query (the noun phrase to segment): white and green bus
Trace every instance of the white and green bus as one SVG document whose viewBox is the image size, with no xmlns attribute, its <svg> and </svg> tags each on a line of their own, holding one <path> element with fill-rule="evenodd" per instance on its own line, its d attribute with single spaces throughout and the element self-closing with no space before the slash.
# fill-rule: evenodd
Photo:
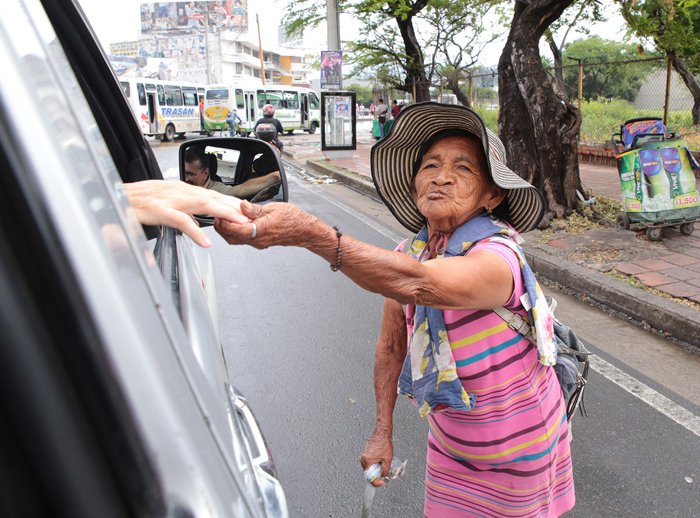
<svg viewBox="0 0 700 518">
<path fill-rule="evenodd" d="M 143 134 L 167 141 L 173 140 L 176 136 L 181 137 L 188 132 L 201 133 L 207 133 L 204 127 L 199 101 L 205 96 L 205 85 L 178 81 L 165 81 L 147 78 L 120 78 L 120 83 L 135 117 Z"/>
<path fill-rule="evenodd" d="M 226 119 L 230 111 L 235 109 L 242 122 L 241 132 L 249 133 L 253 131 L 256 121 L 262 117 L 262 108 L 266 103 L 275 106 L 275 116 L 281 123 L 287 133 L 291 133 L 295 130 L 302 130 L 312 134 L 320 127 L 320 99 L 313 89 L 283 85 L 254 85 L 236 84 L 234 85 L 211 85 L 206 88 L 204 104 L 204 124 L 206 129 L 212 131 L 221 131 L 227 129 Z"/>
</svg>

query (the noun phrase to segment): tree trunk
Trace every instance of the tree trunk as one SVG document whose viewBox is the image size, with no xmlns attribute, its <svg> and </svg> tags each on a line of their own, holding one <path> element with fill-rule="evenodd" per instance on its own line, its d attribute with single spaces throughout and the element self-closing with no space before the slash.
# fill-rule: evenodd
<svg viewBox="0 0 700 518">
<path fill-rule="evenodd" d="M 429 87 L 430 87 L 428 79 L 425 73 L 424 58 L 420 45 L 416 37 L 412 21 L 413 18 L 410 16 L 405 19 L 396 18 L 399 29 L 403 39 L 407 59 L 407 63 L 405 68 L 406 76 L 405 82 L 407 91 L 412 94 L 415 90 L 415 102 L 430 101 Z"/>
<path fill-rule="evenodd" d="M 539 52 L 539 41 L 547 27 L 558 18 L 564 10 L 574 0 L 532 0 L 527 3 L 517 1 L 509 35 L 499 62 L 499 131 L 507 151 L 508 163 L 518 174 L 536 186 L 543 192 L 549 211 L 559 218 L 571 213 L 576 207 L 576 189 L 582 190 L 579 176 L 577 144 L 581 121 L 581 115 L 577 108 L 555 90 L 542 65 Z"/>
<path fill-rule="evenodd" d="M 694 102 L 692 110 L 692 115 L 693 125 L 696 126 L 700 124 L 700 85 L 693 75 L 688 69 L 683 61 L 673 52 L 669 52 L 668 54 L 671 59 L 672 64 L 677 73 L 680 75 L 684 83 L 693 96 Z"/>
<path fill-rule="evenodd" d="M 446 76 L 447 87 L 456 95 L 458 101 L 463 105 L 467 107 L 471 107 L 470 100 L 465 92 L 461 88 L 460 90 L 459 81 L 460 73 L 457 71 L 450 71 Z"/>
</svg>

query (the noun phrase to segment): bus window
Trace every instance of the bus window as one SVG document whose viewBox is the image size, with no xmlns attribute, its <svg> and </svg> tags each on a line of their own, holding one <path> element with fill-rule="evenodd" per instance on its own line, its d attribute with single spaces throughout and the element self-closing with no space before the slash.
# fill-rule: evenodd
<svg viewBox="0 0 700 518">
<path fill-rule="evenodd" d="M 311 109 L 316 110 L 320 109 L 320 104 L 319 100 L 317 96 L 314 92 L 310 92 L 309 95 L 309 104 Z"/>
<path fill-rule="evenodd" d="M 258 90 L 257 93 L 258 103 L 258 107 L 261 108 L 265 105 L 267 100 L 266 93 L 264 90 Z"/>
<path fill-rule="evenodd" d="M 284 95 L 284 99 L 286 104 L 286 108 L 295 110 L 299 109 L 299 105 L 298 94 L 294 92 L 285 91 L 283 95 Z"/>
<path fill-rule="evenodd" d="M 196 88 L 190 87 L 183 87 L 182 92 L 184 99 L 184 106 L 197 106 L 198 104 L 197 99 Z"/>
<path fill-rule="evenodd" d="M 146 96 L 144 86 L 142 83 L 137 83 L 137 90 L 139 105 L 144 106 L 147 104 L 146 100 Z"/>
<path fill-rule="evenodd" d="M 157 88 L 158 102 L 160 106 L 165 106 L 165 97 L 164 90 L 162 85 L 157 85 Z"/>
<path fill-rule="evenodd" d="M 283 93 L 275 91 L 266 91 L 266 100 L 267 104 L 271 104 L 273 106 L 277 109 L 284 108 Z"/>
<path fill-rule="evenodd" d="M 173 85 L 165 85 L 164 88 L 165 92 L 166 104 L 168 106 L 182 106 L 182 96 L 180 87 Z"/>
<path fill-rule="evenodd" d="M 146 91 L 149 92 L 155 91 L 155 85 L 153 84 L 146 84 L 145 87 Z"/>
<path fill-rule="evenodd" d="M 207 90 L 206 95 L 206 100 L 228 100 L 229 96 L 228 89 L 225 88 L 221 89 L 211 89 Z"/>
<path fill-rule="evenodd" d="M 236 89 L 235 91 L 236 103 L 237 108 L 242 110 L 244 107 L 244 98 L 243 93 L 241 89 Z"/>
<path fill-rule="evenodd" d="M 127 98 L 130 96 L 130 84 L 127 82 L 120 82 L 121 87 L 123 91 Z"/>
</svg>

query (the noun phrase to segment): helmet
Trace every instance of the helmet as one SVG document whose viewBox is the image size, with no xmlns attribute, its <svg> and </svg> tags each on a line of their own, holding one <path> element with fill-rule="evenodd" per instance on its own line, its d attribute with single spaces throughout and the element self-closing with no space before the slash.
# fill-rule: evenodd
<svg viewBox="0 0 700 518">
<path fill-rule="evenodd" d="M 275 110 L 274 106 L 270 104 L 267 104 L 263 106 L 262 111 L 263 115 L 265 115 L 274 116 L 275 112 Z"/>
</svg>

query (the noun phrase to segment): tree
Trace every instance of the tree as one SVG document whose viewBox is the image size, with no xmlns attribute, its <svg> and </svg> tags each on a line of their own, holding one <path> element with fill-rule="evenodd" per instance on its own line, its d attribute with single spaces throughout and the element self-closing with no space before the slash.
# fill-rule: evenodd
<svg viewBox="0 0 700 518">
<path fill-rule="evenodd" d="M 483 16 L 502 0 L 340 0 L 340 9 L 360 22 L 359 36 L 350 41 L 344 41 L 348 63 L 353 66 L 351 76 L 370 70 L 382 73 L 382 83 L 389 89 L 404 91 L 414 96 L 417 101 L 430 100 L 429 89 L 436 73 L 446 79 L 449 88 L 459 96 L 463 103 L 468 105 L 468 100 L 458 86 L 465 70 L 473 65 L 486 44 L 496 38 L 499 34 L 492 34 L 490 40 L 483 41 L 478 37 L 484 33 Z M 321 13 L 324 4 L 311 0 L 300 0 L 289 4 L 288 8 L 292 15 L 286 23 L 287 32 L 291 35 L 318 24 L 324 19 Z"/>
<path fill-rule="evenodd" d="M 549 211 L 559 218 L 572 212 L 576 206 L 576 190 L 582 190 L 580 182 L 577 152 L 577 143 L 581 122 L 580 112 L 570 101 L 554 88 L 542 64 L 539 52 L 539 42 L 545 32 L 575 0 L 531 0 L 527 2 L 516 1 L 510 31 L 498 65 L 500 102 L 499 123 L 500 134 L 506 147 L 509 163 L 517 173 L 542 190 Z"/>
<path fill-rule="evenodd" d="M 564 59 L 571 57 L 584 62 L 583 95 L 584 99 L 595 99 L 599 97 L 624 99 L 630 101 L 634 100 L 644 79 L 659 64 L 653 63 L 638 62 L 633 66 L 617 66 L 608 64 L 639 58 L 639 50 L 637 45 L 606 40 L 598 36 L 576 40 L 565 47 L 563 54 Z M 563 78 L 567 92 L 577 92 L 578 84 L 578 70 L 574 67 L 565 68 Z"/>
<path fill-rule="evenodd" d="M 444 79 L 446 86 L 456 95 L 459 102 L 465 106 L 471 106 L 471 100 L 460 84 L 463 80 L 466 72 L 476 64 L 483 49 L 502 35 L 493 29 L 485 40 L 481 37 L 485 33 L 484 18 L 496 7 L 492 1 L 482 1 L 472 2 L 469 8 L 465 10 L 465 3 L 448 0 L 435 0 L 426 10 L 424 19 L 430 28 L 431 41 L 428 47 L 432 49 L 432 57 L 431 70 L 436 69 L 440 77 Z"/>
<path fill-rule="evenodd" d="M 425 70 L 423 51 L 414 26 L 414 21 L 420 12 L 428 5 L 431 0 L 339 0 L 339 9 L 343 12 L 348 13 L 361 22 L 360 38 L 350 43 L 349 48 L 354 55 L 356 69 L 361 68 L 376 67 L 389 61 L 394 61 L 403 72 L 403 82 L 391 86 L 415 95 L 417 101 L 429 101 L 429 90 L 430 82 Z M 285 25 L 288 35 L 300 34 L 306 29 L 317 26 L 324 18 L 325 3 L 314 0 L 291 0 L 287 7 L 287 12 L 292 13 Z"/>
<path fill-rule="evenodd" d="M 570 30 L 575 27 L 581 33 L 588 34 L 588 26 L 595 22 L 604 21 L 605 19 L 602 13 L 601 4 L 596 0 L 575 0 L 571 7 L 567 9 L 563 15 L 546 29 L 544 35 L 553 57 L 553 64 L 555 71 L 555 79 L 559 88 L 564 89 L 562 50 L 566 44 Z M 555 35 L 559 34 L 563 29 L 563 34 L 558 44 L 555 40 Z"/>
<path fill-rule="evenodd" d="M 692 109 L 693 125 L 700 125 L 700 85 L 693 75 L 700 71 L 700 0 L 618 0 L 622 7 L 622 15 L 635 33 L 644 38 L 651 38 L 659 49 L 665 52 L 676 71 L 681 77 L 694 98 L 694 105 Z"/>
<path fill-rule="evenodd" d="M 373 100 L 373 95 L 372 90 L 369 86 L 365 86 L 354 83 L 344 86 L 344 90 L 351 91 L 356 93 L 356 99 L 357 103 L 366 105 L 367 107 Z"/>
</svg>

